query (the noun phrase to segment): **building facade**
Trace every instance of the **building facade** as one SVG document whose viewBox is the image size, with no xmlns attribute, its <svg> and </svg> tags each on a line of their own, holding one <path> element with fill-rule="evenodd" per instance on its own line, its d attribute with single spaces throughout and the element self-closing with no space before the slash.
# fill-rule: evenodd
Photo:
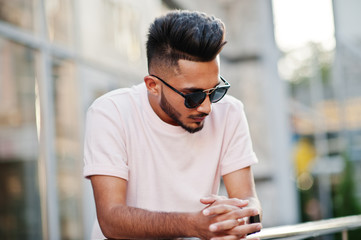
<svg viewBox="0 0 361 240">
<path fill-rule="evenodd" d="M 0 183 L 0 239 L 88 239 L 95 212 L 89 182 L 83 179 L 82 174 L 83 163 L 82 159 L 84 116 L 88 107 L 95 98 L 110 90 L 140 82 L 146 73 L 146 62 L 144 53 L 145 35 L 149 24 L 162 10 L 164 5 L 159 1 L 103 0 L 88 1 L 84 0 L 17 0 L 13 1 L 1 0 L 0 5 Z"/>
</svg>

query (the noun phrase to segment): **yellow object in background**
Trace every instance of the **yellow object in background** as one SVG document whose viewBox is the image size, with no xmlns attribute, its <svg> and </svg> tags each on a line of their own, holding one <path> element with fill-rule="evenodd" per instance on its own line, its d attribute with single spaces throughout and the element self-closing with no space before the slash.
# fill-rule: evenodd
<svg viewBox="0 0 361 240">
<path fill-rule="evenodd" d="M 315 148 L 311 142 L 311 141 L 306 138 L 300 138 L 300 139 L 296 145 L 295 152 L 295 164 L 296 168 L 297 176 L 300 176 L 302 173 L 309 172 L 311 166 L 315 158 L 316 154 Z"/>
</svg>

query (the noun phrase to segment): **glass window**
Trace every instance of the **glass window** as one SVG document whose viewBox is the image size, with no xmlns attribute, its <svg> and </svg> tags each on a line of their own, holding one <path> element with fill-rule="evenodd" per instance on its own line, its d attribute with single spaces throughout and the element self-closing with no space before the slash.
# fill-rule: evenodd
<svg viewBox="0 0 361 240">
<path fill-rule="evenodd" d="M 78 106 L 80 101 L 75 74 L 75 67 L 73 62 L 65 60 L 54 58 L 52 62 L 52 69 L 54 86 L 53 93 L 54 100 L 55 122 L 56 137 L 55 141 L 56 151 L 57 169 L 58 195 L 61 239 L 80 239 L 83 233 L 82 222 L 82 172 L 83 162 L 81 157 L 82 147 L 80 136 L 80 129 L 79 110 Z"/>
<path fill-rule="evenodd" d="M 80 30 L 82 52 L 86 58 L 94 59 L 115 67 L 119 67 L 119 60 L 129 63 L 136 64 L 143 64 L 145 59 L 144 50 L 146 33 L 150 23 L 159 11 L 160 5 L 160 1 L 138 1 L 124 0 L 120 1 L 108 0 L 93 0 L 95 1 L 79 0 L 79 8 L 82 12 L 80 14 Z"/>
<path fill-rule="evenodd" d="M 39 145 L 37 133 L 36 116 L 36 101 L 35 60 L 37 52 L 24 46 L 6 40 L 0 37 L 0 239 L 42 239 L 42 230 L 40 200 L 38 177 L 38 171 Z"/>
<path fill-rule="evenodd" d="M 73 30 L 74 28 L 74 11 L 73 7 L 74 1 L 68 0 L 45 0 L 46 16 L 48 36 L 51 41 L 63 45 L 69 46 L 73 46 L 74 40 Z"/>
<path fill-rule="evenodd" d="M 81 1 L 81 8 L 87 10 L 81 16 L 82 46 L 87 57 L 93 58 L 104 61 L 112 61 L 120 58 L 126 60 L 131 60 L 136 61 L 140 59 L 141 42 L 138 34 L 140 17 L 136 10 L 123 2 L 108 0 L 89 1 L 83 0 Z"/>
<path fill-rule="evenodd" d="M 130 86 L 125 80 L 123 84 L 119 79 L 120 77 L 88 66 L 82 65 L 79 73 L 82 80 L 82 88 L 83 100 L 82 104 L 83 104 L 82 108 L 84 115 L 88 108 L 96 98 L 97 98 L 112 90 L 122 87 Z M 122 77 L 126 79 L 133 79 L 125 73 Z"/>
<path fill-rule="evenodd" d="M 33 31 L 35 30 L 35 17 L 39 14 L 35 14 L 36 11 L 35 6 L 37 6 L 40 0 L 0 0 L 0 20 L 9 23 L 26 30 Z"/>
</svg>

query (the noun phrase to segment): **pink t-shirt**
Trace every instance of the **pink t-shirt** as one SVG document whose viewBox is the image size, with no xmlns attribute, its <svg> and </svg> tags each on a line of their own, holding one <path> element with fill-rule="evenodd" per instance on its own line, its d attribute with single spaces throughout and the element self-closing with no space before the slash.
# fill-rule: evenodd
<svg viewBox="0 0 361 240">
<path fill-rule="evenodd" d="M 196 211 L 205 207 L 199 201 L 201 197 L 217 194 L 219 188 L 221 176 L 256 163 L 257 159 L 253 151 L 247 122 L 241 101 L 227 95 L 219 102 L 212 105 L 212 112 L 206 117 L 203 130 L 192 134 L 180 127 L 167 124 L 159 118 L 150 106 L 147 96 L 147 90 L 144 83 L 131 88 L 119 89 L 106 94 L 96 100 L 88 110 L 86 125 L 84 159 L 85 163 L 84 172 L 85 178 L 94 175 L 108 175 L 122 178 L 128 181 L 127 192 L 127 205 L 135 207 L 160 211 Z M 101 233 L 97 223 L 95 231 Z"/>
</svg>

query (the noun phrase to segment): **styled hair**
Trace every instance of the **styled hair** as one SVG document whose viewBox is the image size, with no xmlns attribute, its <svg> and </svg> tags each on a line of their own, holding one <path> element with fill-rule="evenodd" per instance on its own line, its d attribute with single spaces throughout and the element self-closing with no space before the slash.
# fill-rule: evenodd
<svg viewBox="0 0 361 240">
<path fill-rule="evenodd" d="M 153 66 L 162 66 L 171 67 L 178 66 L 178 61 L 179 59 L 201 62 L 207 62 L 213 60 L 219 53 L 225 44 L 225 27 L 222 21 L 212 16 L 208 16 L 204 13 L 195 11 L 179 10 L 175 10 L 162 17 L 156 18 L 150 26 L 148 34 L 148 39 L 146 45 L 148 65 L 148 70 Z"/>
</svg>

